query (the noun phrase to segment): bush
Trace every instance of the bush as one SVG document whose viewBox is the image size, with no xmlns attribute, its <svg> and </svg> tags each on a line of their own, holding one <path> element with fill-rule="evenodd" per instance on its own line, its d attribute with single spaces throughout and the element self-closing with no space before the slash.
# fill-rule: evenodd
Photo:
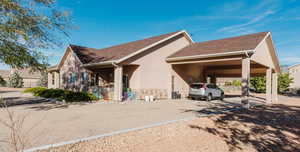
<svg viewBox="0 0 300 152">
<path fill-rule="evenodd" d="M 13 73 L 9 78 L 9 86 L 11 87 L 18 88 L 22 88 L 23 86 L 23 79 L 19 74 L 17 71 Z"/>
<path fill-rule="evenodd" d="M 241 81 L 239 80 L 233 80 L 232 85 L 235 86 L 240 87 L 241 85 Z"/>
<path fill-rule="evenodd" d="M 288 73 L 283 74 L 279 75 L 278 80 L 278 90 L 280 93 L 284 93 L 289 90 L 290 83 L 294 82 L 293 81 L 293 78 L 290 78 Z"/>
<path fill-rule="evenodd" d="M 283 74 L 280 74 L 278 77 L 278 91 L 279 93 L 283 93 L 287 91 L 288 91 L 291 82 L 292 84 L 293 80 L 293 79 L 289 77 L 289 74 L 287 73 Z M 257 91 L 255 92 L 264 93 L 266 92 L 266 77 L 254 77 L 250 79 L 250 83 L 252 87 Z"/>
<path fill-rule="evenodd" d="M 53 98 L 61 101 L 65 100 L 67 102 L 72 102 L 89 101 L 96 100 L 97 98 L 93 94 L 85 92 L 75 92 L 67 90 L 57 89 L 49 89 L 41 87 L 37 87 L 33 88 L 30 88 L 25 90 L 24 92 L 27 93 L 33 93 L 34 96 L 38 96 L 46 98 Z"/>
<path fill-rule="evenodd" d="M 266 78 L 264 77 L 253 77 L 250 79 L 250 83 L 251 87 L 252 87 L 254 88 L 256 92 L 261 93 L 265 93 L 266 91 Z"/>
</svg>

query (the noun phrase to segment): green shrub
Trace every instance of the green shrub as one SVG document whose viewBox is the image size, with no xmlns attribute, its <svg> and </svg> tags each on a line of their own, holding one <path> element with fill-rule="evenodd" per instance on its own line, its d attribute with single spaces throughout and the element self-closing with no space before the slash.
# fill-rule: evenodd
<svg viewBox="0 0 300 152">
<path fill-rule="evenodd" d="M 41 87 L 38 87 L 34 88 L 30 88 L 25 90 L 24 92 L 29 93 L 33 93 L 34 96 L 38 96 L 46 98 L 53 98 L 61 101 L 65 100 L 67 102 L 74 102 L 87 101 L 96 100 L 97 98 L 93 94 L 85 92 L 75 92 L 67 90 L 57 89 L 48 89 Z"/>
<path fill-rule="evenodd" d="M 289 77 L 289 74 L 287 73 L 283 74 L 280 74 L 278 77 L 278 91 L 279 93 L 283 93 L 287 91 L 288 91 L 291 82 L 292 84 L 293 80 L 293 79 Z M 266 77 L 253 77 L 250 79 L 250 83 L 252 87 L 257 91 L 255 92 L 264 93 L 266 92 Z"/>
<path fill-rule="evenodd" d="M 264 77 L 253 77 L 250 79 L 250 83 L 251 87 L 252 87 L 254 88 L 256 92 L 261 93 L 265 93 L 266 91 L 266 78 Z"/>
<path fill-rule="evenodd" d="M 283 74 L 279 75 L 278 80 L 278 91 L 281 93 L 283 93 L 289 90 L 290 83 L 294 82 L 293 81 L 293 78 L 290 78 L 288 73 Z"/>
<path fill-rule="evenodd" d="M 240 87 L 241 85 L 241 81 L 239 80 L 233 80 L 232 85 L 235 86 Z"/>
<path fill-rule="evenodd" d="M 40 87 L 36 87 L 34 88 L 29 88 L 23 91 L 25 93 L 33 93 L 33 95 L 38 96 L 39 96 L 39 94 L 43 91 L 47 89 L 48 88 Z"/>
</svg>

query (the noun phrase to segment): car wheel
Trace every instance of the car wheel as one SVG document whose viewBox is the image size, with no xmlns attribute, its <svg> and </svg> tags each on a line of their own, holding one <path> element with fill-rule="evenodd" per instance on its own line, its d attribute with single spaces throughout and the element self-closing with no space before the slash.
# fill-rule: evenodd
<svg viewBox="0 0 300 152">
<path fill-rule="evenodd" d="M 211 101 L 212 99 L 212 95 L 210 94 L 208 94 L 207 98 L 206 96 L 206 101 Z"/>
<path fill-rule="evenodd" d="M 223 101 L 224 99 L 224 93 L 222 93 L 220 97 L 220 100 Z"/>
</svg>

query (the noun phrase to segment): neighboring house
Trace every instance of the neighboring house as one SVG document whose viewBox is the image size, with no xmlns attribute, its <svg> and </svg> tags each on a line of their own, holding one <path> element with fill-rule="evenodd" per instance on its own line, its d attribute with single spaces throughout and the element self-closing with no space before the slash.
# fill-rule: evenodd
<svg viewBox="0 0 300 152">
<path fill-rule="evenodd" d="M 189 85 L 194 82 L 206 82 L 208 77 L 211 82 L 215 83 L 218 77 L 241 77 L 245 80 L 249 80 L 250 76 L 267 75 L 267 100 L 270 101 L 277 96 L 277 92 L 272 90 L 277 84 L 276 78 L 277 74 L 280 70 L 278 59 L 273 44 L 270 32 L 264 32 L 229 38 L 198 43 L 193 41 L 186 31 L 179 31 L 145 39 L 114 46 L 102 49 L 97 49 L 73 45 L 68 46 L 59 64 L 49 68 L 48 80 L 49 88 L 60 88 L 78 91 L 90 91 L 102 98 L 107 99 L 121 100 L 129 98 L 142 99 L 147 95 L 152 95 L 156 98 L 171 98 L 173 92 L 179 93 L 183 97 L 188 97 Z M 243 81 L 245 85 L 243 89 L 243 97 L 247 97 L 248 93 L 246 88 L 249 81 Z"/>
<path fill-rule="evenodd" d="M 9 71 L 11 70 L 0 70 L 0 76 L 7 82 L 9 78 L 11 72 Z"/>
<path fill-rule="evenodd" d="M 293 82 L 290 86 L 291 89 L 300 89 L 300 64 L 298 64 L 296 65 L 290 66 L 288 69 L 289 74 L 292 79 L 293 77 Z"/>
<path fill-rule="evenodd" d="M 23 87 L 27 88 L 34 87 L 38 86 L 38 83 L 41 77 L 41 76 L 40 72 L 32 72 L 28 69 L 21 69 L 17 70 L 15 69 L 11 69 L 9 70 L 0 70 L 0 76 L 7 82 L 8 82 L 10 75 L 15 71 L 17 71 L 19 74 L 23 79 Z"/>
</svg>

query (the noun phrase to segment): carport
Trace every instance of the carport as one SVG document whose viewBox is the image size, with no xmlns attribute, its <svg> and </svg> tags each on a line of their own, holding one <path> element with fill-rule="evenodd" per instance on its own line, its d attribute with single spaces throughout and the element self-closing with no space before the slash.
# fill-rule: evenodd
<svg viewBox="0 0 300 152">
<path fill-rule="evenodd" d="M 249 106 L 249 85 L 250 77 L 255 76 L 266 76 L 266 103 L 277 102 L 277 76 L 280 71 L 279 63 L 270 32 L 262 32 L 260 33 L 254 34 L 230 38 L 210 41 L 199 43 L 195 43 L 168 57 L 166 61 L 171 64 L 175 75 L 177 76 L 188 84 L 194 82 L 206 82 L 209 76 L 211 83 L 215 83 L 217 77 L 241 77 L 242 82 L 241 99 L 245 106 Z M 177 84 L 175 83 L 172 87 L 175 89 Z"/>
</svg>

